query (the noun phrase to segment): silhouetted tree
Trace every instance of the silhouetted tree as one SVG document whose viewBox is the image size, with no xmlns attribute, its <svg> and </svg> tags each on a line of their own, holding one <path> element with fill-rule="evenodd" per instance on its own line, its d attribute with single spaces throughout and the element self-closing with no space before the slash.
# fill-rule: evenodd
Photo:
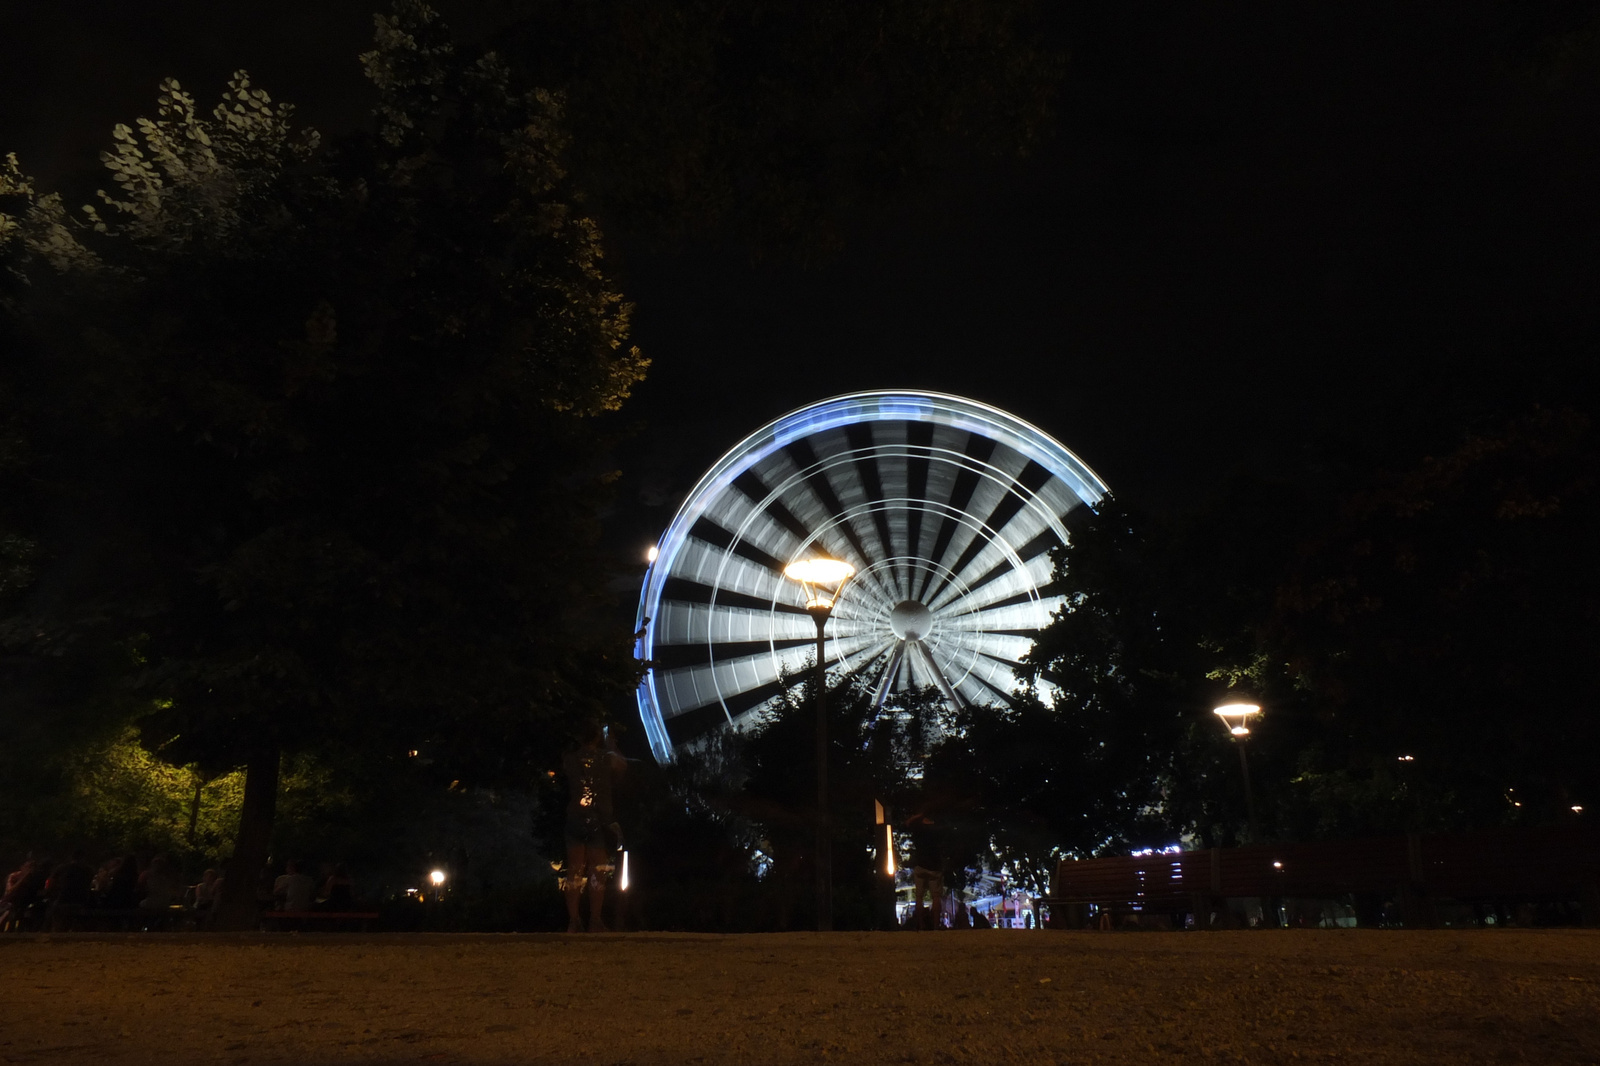
<svg viewBox="0 0 1600 1066">
<path fill-rule="evenodd" d="M 35 662 L 117 648 L 134 681 L 145 744 L 174 763 L 247 770 L 226 910 L 240 921 L 268 847 L 282 753 L 321 746 L 368 751 L 377 764 L 426 759 L 440 773 L 479 779 L 522 775 L 531 759 L 551 757 L 549 722 L 582 713 L 633 678 L 626 640 L 599 611 L 605 573 L 594 547 L 597 509 L 609 480 L 593 418 L 622 402 L 647 365 L 626 343 L 629 310 L 602 274 L 599 230 L 579 209 L 561 163 L 567 145 L 559 104 L 546 92 L 519 88 L 494 57 L 462 54 L 425 6 L 402 2 L 363 61 L 380 94 L 378 135 L 327 151 L 241 73 L 208 117 L 175 82 L 164 83 L 156 119 L 116 129 L 117 149 L 105 157 L 118 189 L 75 222 L 57 197 L 36 195 L 12 159 L 0 190 L 27 203 L 0 223 L 6 267 L 32 287 L 12 293 L 10 309 L 24 324 L 31 358 L 7 369 L 40 459 L 32 474 L 54 486 L 54 538 L 43 540 L 32 593 L 6 632 Z"/>
</svg>

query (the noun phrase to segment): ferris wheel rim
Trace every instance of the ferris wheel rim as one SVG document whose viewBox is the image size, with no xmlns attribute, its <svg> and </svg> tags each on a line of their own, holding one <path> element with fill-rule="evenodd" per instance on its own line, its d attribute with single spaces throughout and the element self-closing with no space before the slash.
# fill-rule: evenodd
<svg viewBox="0 0 1600 1066">
<path fill-rule="evenodd" d="M 653 550 L 636 614 L 636 657 L 648 663 L 655 642 L 654 631 L 666 579 L 673 574 L 678 555 L 690 541 L 690 532 L 740 476 L 788 445 L 824 432 L 867 422 L 925 422 L 967 432 L 1004 445 L 1058 477 L 1081 502 L 1093 507 L 1110 489 L 1080 457 L 1038 426 L 988 403 L 951 394 L 924 390 L 862 390 L 825 398 L 796 408 L 762 425 L 725 452 L 691 489 Z M 667 732 L 653 669 L 648 668 L 639 688 L 640 713 L 654 754 L 670 760 L 674 745 Z M 1059 514 L 1044 514 L 1043 520 L 1063 540 L 1065 532 Z M 836 453 L 819 461 L 819 466 L 849 462 L 851 457 Z M 768 499 L 779 498 L 781 488 L 771 487 Z M 807 544 L 818 540 L 814 530 Z M 979 462 L 962 456 L 964 464 Z"/>
</svg>

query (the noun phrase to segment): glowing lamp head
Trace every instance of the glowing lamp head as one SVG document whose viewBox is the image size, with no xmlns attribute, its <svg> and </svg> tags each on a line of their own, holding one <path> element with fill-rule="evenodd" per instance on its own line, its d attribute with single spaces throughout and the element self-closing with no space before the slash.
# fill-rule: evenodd
<svg viewBox="0 0 1600 1066">
<path fill-rule="evenodd" d="M 1262 712 L 1258 704 L 1240 702 L 1226 704 L 1215 708 L 1213 713 L 1217 715 L 1232 736 L 1240 738 L 1250 735 L 1250 720 Z"/>
<path fill-rule="evenodd" d="M 805 596 L 805 607 L 809 610 L 831 611 L 835 605 L 842 587 L 856 572 L 854 567 L 847 562 L 822 555 L 789 563 L 784 570 L 785 577 L 801 585 Z"/>
<path fill-rule="evenodd" d="M 446 879 L 446 875 L 444 871 L 439 869 L 435 869 L 430 873 L 429 878 L 432 884 L 436 887 L 442 886 Z"/>
<path fill-rule="evenodd" d="M 646 553 L 647 563 L 652 564 L 656 562 L 659 556 L 659 548 L 655 545 L 651 545 Z"/>
</svg>

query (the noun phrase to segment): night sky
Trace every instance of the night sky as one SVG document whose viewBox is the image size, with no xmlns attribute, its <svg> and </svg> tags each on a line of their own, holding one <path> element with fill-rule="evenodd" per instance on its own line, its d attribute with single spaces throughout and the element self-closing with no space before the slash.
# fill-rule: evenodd
<svg viewBox="0 0 1600 1066">
<path fill-rule="evenodd" d="M 1052 141 L 1028 160 L 978 158 L 953 149 L 917 191 L 852 220 L 842 252 L 807 265 L 752 261 L 744 248 L 709 238 L 662 251 L 610 231 L 612 270 L 636 305 L 636 339 L 656 363 L 626 416 L 644 423 L 612 531 L 619 543 L 647 544 L 705 466 L 761 422 L 824 396 L 860 388 L 915 387 L 962 393 L 1007 408 L 1059 437 L 1123 495 L 1161 509 L 1190 505 L 1232 473 L 1338 481 L 1347 469 L 1403 462 L 1448 444 L 1465 429 L 1535 401 L 1590 404 L 1600 290 L 1600 27 L 1594 3 L 1472 0 L 1429 4 L 1341 2 L 1295 4 L 1055 4 L 1046 31 L 1070 56 Z M 0 144 L 49 187 L 87 191 L 113 123 L 151 112 L 158 80 L 174 75 L 209 108 L 235 67 L 330 135 L 359 127 L 372 104 L 355 58 L 370 42 L 372 0 L 277 3 L 24 3 L 0 2 Z M 437 3 L 467 38 L 491 24 L 473 4 Z"/>
</svg>

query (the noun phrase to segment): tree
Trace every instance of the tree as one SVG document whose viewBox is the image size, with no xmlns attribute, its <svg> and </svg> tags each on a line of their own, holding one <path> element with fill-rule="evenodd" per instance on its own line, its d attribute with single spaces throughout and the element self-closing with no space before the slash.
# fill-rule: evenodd
<svg viewBox="0 0 1600 1066">
<path fill-rule="evenodd" d="M 997 838 L 1015 859 L 1045 875 L 1053 851 L 1083 856 L 1138 846 L 1163 846 L 1192 835 L 1208 844 L 1239 837 L 1245 820 L 1244 797 L 1232 745 L 1209 711 L 1227 694 L 1241 692 L 1269 706 L 1271 722 L 1251 740 L 1267 832 L 1285 807 L 1277 798 L 1288 779 L 1307 715 L 1306 702 L 1269 638 L 1269 617 L 1278 580 L 1311 513 L 1299 493 L 1286 486 L 1236 477 L 1202 507 L 1178 519 L 1159 519 L 1112 495 L 1082 517 L 1054 558 L 1054 588 L 1067 599 L 1023 661 L 1025 687 L 1011 708 L 975 710 L 964 723 L 963 773 L 982 783 Z"/>
<path fill-rule="evenodd" d="M 561 162 L 567 145 L 558 99 L 518 82 L 494 55 L 461 55 L 432 11 L 409 0 L 378 21 L 377 48 L 362 58 L 380 95 L 379 132 L 330 149 L 291 129 L 292 114 L 239 74 L 208 117 L 175 82 L 164 82 L 156 119 L 116 129 L 117 149 L 105 157 L 119 190 L 75 226 L 57 197 L 37 195 L 12 161 L 0 191 L 27 204 L 0 222 L 0 246 L 13 277 L 28 282 L 7 307 L 29 344 L 8 377 L 40 458 L 34 471 L 59 500 L 29 597 L 6 631 L 35 664 L 117 648 L 125 660 L 101 675 L 124 681 L 148 748 L 211 773 L 242 764 L 248 770 L 224 909 L 239 919 L 266 856 L 282 754 L 319 747 L 429 760 L 437 772 L 480 780 L 515 778 L 553 754 L 550 725 L 583 714 L 634 678 L 626 640 L 603 616 L 595 514 L 610 479 L 595 418 L 620 404 L 648 365 L 626 342 L 629 309 L 603 275 L 599 229 L 582 214 Z"/>
<path fill-rule="evenodd" d="M 1281 593 L 1275 626 L 1304 684 L 1314 693 L 1325 743 L 1305 775 L 1326 799 L 1343 798 L 1366 829 L 1469 827 L 1504 821 L 1550 822 L 1592 802 L 1600 786 L 1590 753 L 1600 739 L 1593 713 L 1600 579 L 1591 543 L 1600 504 L 1600 458 L 1589 419 L 1571 410 L 1540 410 L 1464 436 L 1455 447 L 1373 482 L 1345 499 L 1338 519 L 1309 544 Z"/>
<path fill-rule="evenodd" d="M 733 5 L 711 0 L 635 0 L 598 4 L 575 0 L 507 0 L 494 6 L 501 22 L 492 40 L 513 65 L 564 95 L 576 137 L 571 156 L 575 174 L 606 217 L 635 235 L 671 238 L 729 233 L 764 250 L 793 245 L 811 248 L 837 243 L 849 212 L 901 191 L 959 141 L 993 152 L 1024 152 L 1044 139 L 1065 57 L 1045 43 L 1035 0 L 758 0 Z"/>
</svg>

